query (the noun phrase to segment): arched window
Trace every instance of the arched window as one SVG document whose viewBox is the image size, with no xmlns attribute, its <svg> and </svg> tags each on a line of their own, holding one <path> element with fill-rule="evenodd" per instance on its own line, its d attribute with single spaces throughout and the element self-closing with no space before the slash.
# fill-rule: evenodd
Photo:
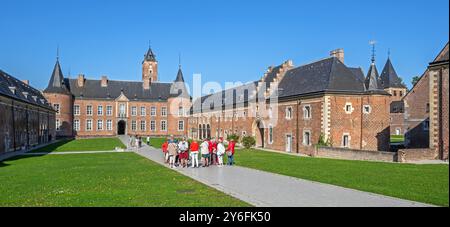
<svg viewBox="0 0 450 227">
<path fill-rule="evenodd" d="M 304 119 L 311 119 L 312 115 L 311 111 L 311 107 L 310 105 L 306 105 L 306 107 L 305 105 L 303 109 L 304 113 Z"/>
</svg>

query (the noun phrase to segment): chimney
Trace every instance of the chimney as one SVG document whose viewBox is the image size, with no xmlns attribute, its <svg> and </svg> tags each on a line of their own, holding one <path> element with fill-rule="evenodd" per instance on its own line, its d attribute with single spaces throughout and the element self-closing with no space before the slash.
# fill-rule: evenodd
<svg viewBox="0 0 450 227">
<path fill-rule="evenodd" d="M 108 85 L 108 80 L 107 76 L 102 76 L 101 79 L 101 87 L 107 87 Z"/>
<path fill-rule="evenodd" d="M 339 59 L 343 64 L 344 62 L 344 49 L 337 49 L 332 51 L 331 50 L 330 55 L 331 57 L 335 57 Z"/>
<path fill-rule="evenodd" d="M 77 83 L 78 87 L 84 87 L 85 80 L 85 76 L 83 74 L 79 74 L 77 79 Z"/>
<path fill-rule="evenodd" d="M 29 85 L 29 80 L 22 80 L 23 83 L 27 85 Z"/>
<path fill-rule="evenodd" d="M 150 80 L 152 79 L 148 78 L 144 78 L 143 82 L 143 86 L 144 90 L 146 90 L 150 89 Z"/>
</svg>

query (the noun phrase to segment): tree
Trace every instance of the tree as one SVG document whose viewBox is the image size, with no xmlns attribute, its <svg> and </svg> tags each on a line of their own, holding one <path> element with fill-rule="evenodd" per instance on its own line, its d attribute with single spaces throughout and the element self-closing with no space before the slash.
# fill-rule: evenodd
<svg viewBox="0 0 450 227">
<path fill-rule="evenodd" d="M 245 136 L 244 138 L 243 136 L 242 142 L 243 146 L 247 149 L 249 149 L 255 145 L 256 143 L 256 142 L 255 138 L 254 138 L 250 136 Z"/>
<path fill-rule="evenodd" d="M 412 79 L 412 85 L 415 86 L 420 79 L 420 77 L 418 76 L 414 76 Z"/>
</svg>

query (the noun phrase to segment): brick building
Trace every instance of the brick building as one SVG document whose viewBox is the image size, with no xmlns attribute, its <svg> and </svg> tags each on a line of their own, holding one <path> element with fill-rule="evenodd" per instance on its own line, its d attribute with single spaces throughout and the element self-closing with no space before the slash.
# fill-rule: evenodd
<svg viewBox="0 0 450 227">
<path fill-rule="evenodd" d="M 59 61 L 57 60 L 47 88 L 44 91 L 44 95 L 56 110 L 56 132 L 59 137 L 86 137 L 126 135 L 155 136 L 186 135 L 189 111 L 191 104 L 191 99 L 185 85 L 182 71 L 180 66 L 175 80 L 170 83 L 158 82 L 158 62 L 151 48 L 149 48 L 142 63 L 142 81 L 121 81 L 109 80 L 105 75 L 99 80 L 86 79 L 84 75 L 80 75 L 75 79 L 64 78 Z"/>
<path fill-rule="evenodd" d="M 41 93 L 41 92 L 30 86 L 28 81 L 21 81 L 6 73 L 0 70 L 0 125 L 2 129 L 0 131 L 0 155 L 6 152 L 20 151 L 28 148 L 47 143 L 55 139 L 55 112 Z"/>
<path fill-rule="evenodd" d="M 448 122 L 449 114 L 449 92 L 448 88 L 449 84 L 449 44 L 447 43 L 443 49 L 434 60 L 429 65 L 427 69 L 420 79 L 404 99 L 405 109 L 405 124 L 407 128 L 406 139 L 406 144 L 408 148 L 429 148 L 435 153 L 435 157 L 441 159 L 448 160 L 449 142 L 449 127 Z"/>
<path fill-rule="evenodd" d="M 257 142 L 257 146 L 270 149 L 307 154 L 311 156 L 321 136 L 334 147 L 341 147 L 351 149 L 379 151 L 388 151 L 390 130 L 389 117 L 391 97 L 382 87 L 373 61 L 367 77 L 360 68 L 347 67 L 344 63 L 344 51 L 341 49 L 331 52 L 331 57 L 295 68 L 291 60 L 275 67 L 269 67 L 261 80 L 202 97 L 194 101 L 190 122 L 189 136 L 198 139 L 209 137 L 226 137 L 231 134 L 255 136 Z"/>
</svg>

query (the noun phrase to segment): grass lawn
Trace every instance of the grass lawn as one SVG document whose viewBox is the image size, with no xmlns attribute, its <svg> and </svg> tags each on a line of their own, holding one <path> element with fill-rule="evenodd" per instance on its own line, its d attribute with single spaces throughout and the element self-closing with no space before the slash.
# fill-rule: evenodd
<svg viewBox="0 0 450 227">
<path fill-rule="evenodd" d="M 106 154 L 81 154 L 34 156 L 20 156 L 0 163 L 0 206 L 93 206 L 97 207 L 112 206 L 151 206 L 162 207 L 175 206 L 188 207 L 192 206 L 204 207 L 215 206 L 224 207 L 247 206 L 250 205 L 209 187 L 180 174 L 139 156 L 133 153 L 108 153 Z"/>
<path fill-rule="evenodd" d="M 58 152 L 81 151 L 110 151 L 115 150 L 116 147 L 127 148 L 118 138 L 95 138 L 93 139 L 86 139 L 68 140 L 64 140 L 36 150 L 30 151 L 34 153 L 47 152 Z"/>
<path fill-rule="evenodd" d="M 161 148 L 162 144 L 165 142 L 166 138 L 152 138 L 154 137 L 150 138 L 150 145 L 155 148 Z"/>
<path fill-rule="evenodd" d="M 403 143 L 405 140 L 404 136 L 402 135 L 391 135 L 390 140 L 391 143 Z"/>
<path fill-rule="evenodd" d="M 235 159 L 237 165 L 304 179 L 370 192 L 442 206 L 449 206 L 449 165 L 421 165 L 355 161 L 338 160 L 315 158 L 307 158 L 269 152 L 252 150 L 237 150 Z"/>
</svg>

